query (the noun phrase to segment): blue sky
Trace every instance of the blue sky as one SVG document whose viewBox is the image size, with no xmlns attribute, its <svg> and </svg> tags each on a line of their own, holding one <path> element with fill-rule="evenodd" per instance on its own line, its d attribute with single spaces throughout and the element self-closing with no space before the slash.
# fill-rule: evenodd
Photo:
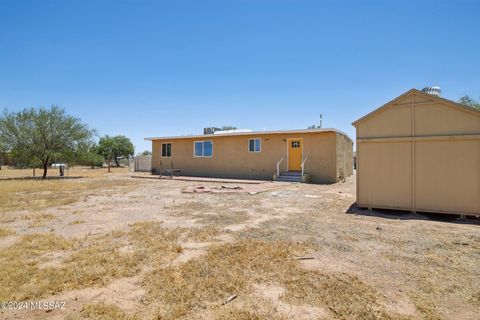
<svg viewBox="0 0 480 320">
<path fill-rule="evenodd" d="M 257 130 L 299 129 L 318 122 L 319 114 L 323 114 L 325 127 L 335 127 L 355 138 L 351 122 L 411 88 L 421 88 L 427 85 L 441 85 L 443 97 L 454 100 L 467 93 L 475 97 L 480 97 L 480 1 L 304 1 L 300 0 L 146 1 L 0 1 L 0 107 L 14 111 L 27 107 L 58 105 L 98 130 L 100 134 L 124 134 L 130 137 L 139 151 L 150 149 L 150 142 L 142 141 L 144 137 L 201 133 L 203 127 L 229 125 Z"/>
</svg>

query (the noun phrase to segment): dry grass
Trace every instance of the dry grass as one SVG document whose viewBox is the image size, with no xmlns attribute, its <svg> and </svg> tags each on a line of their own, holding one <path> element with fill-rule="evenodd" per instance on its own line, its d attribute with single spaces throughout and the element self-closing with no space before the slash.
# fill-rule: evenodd
<svg viewBox="0 0 480 320">
<path fill-rule="evenodd" d="M 204 202 L 197 200 L 199 201 L 190 201 L 181 203 L 177 203 L 166 208 L 171 212 L 171 215 L 181 217 L 189 217 L 197 219 L 198 223 L 206 225 L 225 226 L 232 224 L 236 224 L 245 222 L 251 218 L 246 210 L 232 210 L 235 206 L 235 201 L 230 201 L 228 206 L 223 201 L 216 205 Z"/>
<path fill-rule="evenodd" d="M 191 240 L 201 242 L 211 241 L 220 234 L 220 229 L 214 226 L 204 226 L 206 227 L 190 228 L 186 228 L 184 229 L 185 233 L 185 237 L 187 240 Z"/>
<path fill-rule="evenodd" d="M 118 234 L 111 234 L 108 236 L 97 239 L 93 239 L 86 244 L 82 244 L 86 246 L 75 252 L 66 259 L 62 267 L 58 268 L 58 277 L 62 279 L 63 284 L 59 291 L 96 286 L 103 286 L 107 284 L 112 280 L 118 278 L 131 276 L 137 273 L 140 269 L 138 259 L 134 252 L 120 252 L 120 248 L 125 244 L 124 238 Z"/>
<path fill-rule="evenodd" d="M 8 228 L 0 227 L 0 238 L 15 234 L 15 231 Z"/>
<path fill-rule="evenodd" d="M 184 182 L 123 179 L 120 175 L 66 180 L 35 181 L 11 180 L 0 182 L 0 225 L 9 233 L 14 229 L 17 235 L 1 239 L 0 268 L 0 300 L 35 300 L 75 289 L 93 288 L 79 291 L 79 300 L 89 302 L 78 309 L 69 319 L 188 319 L 286 319 L 309 318 L 323 314 L 329 319 L 403 319 L 397 312 L 413 319 L 473 318 L 480 305 L 478 253 L 480 249 L 478 226 L 462 223 L 404 219 L 387 219 L 375 216 L 344 214 L 354 199 L 353 191 L 344 191 L 352 197 L 345 197 L 337 191 L 341 186 L 291 186 L 274 193 L 264 193 L 253 196 L 241 194 L 183 194 Z M 90 230 L 101 234 L 84 236 L 78 239 L 66 239 L 50 234 L 22 236 L 25 232 L 32 232 L 26 227 L 48 224 L 58 230 L 63 226 L 74 234 L 84 235 Z M 87 204 L 81 203 L 56 210 L 41 211 L 43 207 L 57 205 L 56 193 L 73 201 L 85 199 L 90 195 L 101 193 L 97 204 L 92 197 Z M 314 260 L 296 261 L 287 258 L 299 255 L 315 256 Z M 174 229 L 163 228 L 160 222 L 134 222 L 165 219 L 167 226 L 178 226 Z M 119 297 L 96 296 L 97 292 L 114 291 Z M 232 294 L 238 294 L 238 298 L 224 306 L 223 301 Z M 5 212 L 6 208 L 29 209 L 28 212 Z M 230 228 L 236 225 L 245 226 L 250 224 L 259 228 Z M 192 220 L 205 226 L 191 228 Z M 66 213 L 69 226 L 59 218 Z M 9 197 L 15 198 L 10 204 L 1 202 Z M 129 303 L 114 305 L 108 304 L 123 300 Z M 9 192 L 2 199 L 1 188 Z M 187 249 L 180 255 L 183 241 Z M 133 191 L 130 184 L 142 188 Z M 137 277 L 114 281 L 132 275 Z M 110 232 L 117 225 L 121 230 Z M 17 243 L 8 247 L 15 238 Z M 27 319 L 30 314 L 19 315 Z M 145 297 L 139 299 L 144 289 Z M 60 316 L 53 310 L 52 316 Z M 307 198 L 304 194 L 316 195 Z"/>
<path fill-rule="evenodd" d="M 176 230 L 162 230 L 157 223 L 142 223 L 132 226 L 131 232 L 113 232 L 107 235 L 84 240 L 67 240 L 51 233 L 47 234 L 37 234 L 24 236 L 16 243 L 10 247 L 0 252 L 0 300 L 9 301 L 36 299 L 52 294 L 74 289 L 106 285 L 114 279 L 132 276 L 140 271 L 144 263 L 154 262 L 160 264 L 165 261 L 173 258 L 181 251 L 181 247 L 176 243 L 177 235 Z M 63 251 L 66 257 L 59 266 L 40 267 L 44 261 L 44 254 L 55 251 Z M 126 247 L 131 247 L 131 250 L 121 250 Z"/>
<path fill-rule="evenodd" d="M 327 262 L 335 265 L 340 262 L 351 261 L 353 256 L 357 268 L 347 262 L 348 272 L 364 275 L 361 280 L 378 289 L 391 288 L 401 288 L 405 298 L 412 303 L 423 319 L 442 319 L 446 316 L 441 311 L 449 309 L 444 305 L 450 301 L 465 301 L 469 307 L 478 308 L 480 304 L 475 297 L 478 292 L 478 254 L 480 247 L 480 237 L 462 233 L 428 230 L 411 230 L 413 237 L 408 237 L 382 229 L 378 230 L 376 224 L 359 227 L 345 222 L 331 221 L 324 222 L 312 214 L 306 213 L 286 218 L 261 223 L 258 228 L 246 229 L 236 233 L 238 239 L 259 239 L 272 242 L 300 239 L 307 242 L 318 254 L 333 257 Z M 395 270 L 396 277 L 390 278 L 390 272 L 385 270 Z M 375 223 L 385 223 L 381 219 Z M 305 301 L 306 296 L 298 301 Z M 322 292 L 328 292 L 322 288 Z"/>
<path fill-rule="evenodd" d="M 216 320 L 221 320 L 225 319 L 234 320 L 285 320 L 289 319 L 288 316 L 283 314 L 277 310 L 277 308 L 267 301 L 262 300 L 258 300 L 258 298 L 255 298 L 240 306 L 227 305 L 217 308 L 212 311 L 212 318 Z"/>
<path fill-rule="evenodd" d="M 199 214 L 195 215 L 195 218 L 198 218 L 197 222 L 202 224 L 220 226 L 226 226 L 234 224 L 238 224 L 243 223 L 247 221 L 251 218 L 247 211 L 220 210 L 222 211 L 209 214 Z"/>
<path fill-rule="evenodd" d="M 147 292 L 147 302 L 155 305 L 158 301 L 157 312 L 163 319 L 191 318 L 197 313 L 207 311 L 226 316 L 234 314 L 243 315 L 248 319 L 270 318 L 265 316 L 265 310 L 243 307 L 239 310 L 221 307 L 221 303 L 230 295 L 237 294 L 242 302 L 252 300 L 253 283 L 279 283 L 287 289 L 284 299 L 294 303 L 307 303 L 313 306 L 326 306 L 336 318 L 353 319 L 389 319 L 383 307 L 377 300 L 378 296 L 375 290 L 354 277 L 346 274 L 329 275 L 311 271 L 305 271 L 299 266 L 298 261 L 289 258 L 304 254 L 308 248 L 300 244 L 284 243 L 268 243 L 260 241 L 244 240 L 236 243 L 212 246 L 204 256 L 179 266 L 157 268 L 147 275 L 144 282 Z M 273 316 L 282 318 L 281 313 Z"/>
<path fill-rule="evenodd" d="M 232 294 L 244 295 L 251 290 L 252 283 L 256 281 L 266 281 L 270 280 L 277 266 L 283 266 L 282 271 L 292 266 L 293 262 L 287 258 L 294 249 L 288 245 L 282 244 L 275 248 L 261 243 L 241 242 L 236 244 L 214 246 L 209 249 L 206 255 L 181 265 L 155 269 L 147 275 L 144 281 L 144 286 L 147 291 L 147 301 L 152 304 L 160 302 L 158 313 L 162 319 L 178 319 L 195 313 L 213 303 L 218 305 Z"/>
<path fill-rule="evenodd" d="M 138 181 L 122 179 L 115 179 L 110 180 L 106 179 L 59 179 L 55 180 L 9 180 L 0 182 L 0 212 L 16 210 L 32 209 L 36 210 L 49 207 L 67 205 L 78 201 L 84 197 L 106 190 L 112 190 L 134 186 L 139 183 Z"/>
<path fill-rule="evenodd" d="M 216 210 L 216 208 L 214 205 L 206 203 L 200 200 L 195 201 L 190 201 L 178 203 L 174 202 L 170 205 L 165 207 L 165 209 L 169 209 L 172 213 L 172 215 L 177 216 L 190 216 L 197 212 L 212 212 Z"/>
<path fill-rule="evenodd" d="M 327 306 L 334 318 L 347 319 L 387 319 L 398 318 L 398 316 L 393 317 L 387 313 L 383 305 L 379 303 L 379 295 L 376 290 L 361 281 L 356 277 L 345 273 L 331 274 L 326 274 L 316 271 L 309 271 L 297 268 L 290 274 L 282 279 L 282 283 L 286 286 L 287 290 L 284 299 L 287 301 L 300 304 L 305 303 L 315 306 Z"/>
<path fill-rule="evenodd" d="M 86 221 L 80 220 L 76 220 L 72 221 L 68 224 L 71 225 L 76 225 L 84 223 Z"/>
<path fill-rule="evenodd" d="M 75 313 L 68 316 L 67 320 L 122 320 L 134 320 L 138 318 L 136 318 L 127 316 L 117 305 L 107 304 L 103 302 L 84 305 L 79 313 Z"/>
<path fill-rule="evenodd" d="M 29 228 L 40 227 L 41 227 L 45 226 L 47 222 L 53 220 L 54 218 L 55 217 L 51 214 L 47 213 L 35 213 L 26 215 L 21 216 L 22 220 L 29 221 Z"/>
<path fill-rule="evenodd" d="M 106 176 L 118 175 L 122 175 L 128 173 L 128 168 L 121 168 L 112 167 L 109 174 L 107 168 L 98 168 L 92 169 L 89 167 L 84 167 L 78 166 L 69 169 L 66 173 L 66 177 L 77 177 L 96 178 L 100 178 Z M 2 166 L 2 168 L 0 171 L 0 179 L 25 178 L 33 178 L 33 169 L 18 169 L 10 168 Z M 59 170 L 55 169 L 49 168 L 47 174 L 47 178 L 59 178 Z M 43 169 L 38 169 L 37 167 L 35 174 L 35 178 L 40 178 L 43 174 Z"/>
<path fill-rule="evenodd" d="M 57 275 L 55 270 L 50 269 L 40 270 L 37 266 L 35 259 L 44 254 L 51 251 L 62 251 L 72 249 L 76 243 L 51 234 L 34 234 L 24 236 L 12 246 L 0 252 L 0 284 L 2 288 L 0 291 L 0 300 L 7 301 L 17 301 L 31 299 L 41 296 L 45 294 L 55 292 L 58 285 Z"/>
<path fill-rule="evenodd" d="M 180 231 L 176 229 L 166 229 L 161 227 L 161 222 L 155 222 L 147 221 L 137 223 L 132 226 L 128 236 L 131 243 L 133 244 L 136 258 L 147 263 L 154 263 L 155 265 L 159 265 L 174 258 L 177 254 L 182 252 L 182 248 L 178 242 Z"/>
</svg>

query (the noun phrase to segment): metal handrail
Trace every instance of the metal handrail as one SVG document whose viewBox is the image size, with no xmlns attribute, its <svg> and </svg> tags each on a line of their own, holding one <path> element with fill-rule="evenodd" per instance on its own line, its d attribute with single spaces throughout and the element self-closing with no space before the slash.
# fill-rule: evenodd
<svg viewBox="0 0 480 320">
<path fill-rule="evenodd" d="M 280 174 L 280 165 L 284 158 L 284 156 L 282 156 L 280 160 L 276 163 L 276 174 L 277 180 Z"/>
<path fill-rule="evenodd" d="M 301 176 L 303 179 L 304 173 L 304 171 L 305 163 L 308 158 L 308 157 L 309 156 L 305 157 L 305 160 L 304 158 L 301 164 Z"/>
</svg>

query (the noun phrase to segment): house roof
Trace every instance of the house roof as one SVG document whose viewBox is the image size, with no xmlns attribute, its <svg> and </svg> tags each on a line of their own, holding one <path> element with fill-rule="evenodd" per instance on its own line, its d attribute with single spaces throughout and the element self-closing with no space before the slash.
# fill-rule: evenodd
<svg viewBox="0 0 480 320">
<path fill-rule="evenodd" d="M 148 141 L 161 140 L 191 139 L 194 138 L 202 138 L 202 139 L 215 137 L 216 138 L 236 136 L 254 136 L 274 134 L 292 134 L 311 133 L 334 132 L 343 135 L 353 142 L 353 141 L 348 135 L 341 131 L 333 128 L 323 128 L 319 129 L 308 129 L 288 130 L 266 131 L 239 132 L 219 134 L 213 134 L 191 135 L 176 136 L 158 137 L 148 137 L 144 139 Z"/>
<path fill-rule="evenodd" d="M 438 96 L 426 93 L 414 88 L 412 88 L 406 92 L 401 95 L 369 113 L 353 122 L 352 125 L 355 126 L 373 116 L 381 112 L 395 103 L 412 94 L 418 95 L 432 100 L 439 103 L 464 111 L 475 114 L 480 116 L 480 110 L 470 107 L 461 104 Z"/>
</svg>

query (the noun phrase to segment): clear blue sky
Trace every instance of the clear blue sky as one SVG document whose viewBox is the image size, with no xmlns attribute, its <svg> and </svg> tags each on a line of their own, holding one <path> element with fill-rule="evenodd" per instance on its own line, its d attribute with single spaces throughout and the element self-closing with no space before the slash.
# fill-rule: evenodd
<svg viewBox="0 0 480 320">
<path fill-rule="evenodd" d="M 143 141 L 143 137 L 201 133 L 203 127 L 229 125 L 257 130 L 298 129 L 318 122 L 319 113 L 324 114 L 324 127 L 335 127 L 355 138 L 351 122 L 411 88 L 421 88 L 427 85 L 440 85 L 443 91 L 442 96 L 455 100 L 465 93 L 480 97 L 480 1 L 329 1 L 275 0 L 112 1 L 0 1 L 0 106 L 13 110 L 29 107 L 59 105 L 103 134 L 124 134 L 130 137 L 139 151 L 150 149 L 150 142 Z"/>
</svg>

